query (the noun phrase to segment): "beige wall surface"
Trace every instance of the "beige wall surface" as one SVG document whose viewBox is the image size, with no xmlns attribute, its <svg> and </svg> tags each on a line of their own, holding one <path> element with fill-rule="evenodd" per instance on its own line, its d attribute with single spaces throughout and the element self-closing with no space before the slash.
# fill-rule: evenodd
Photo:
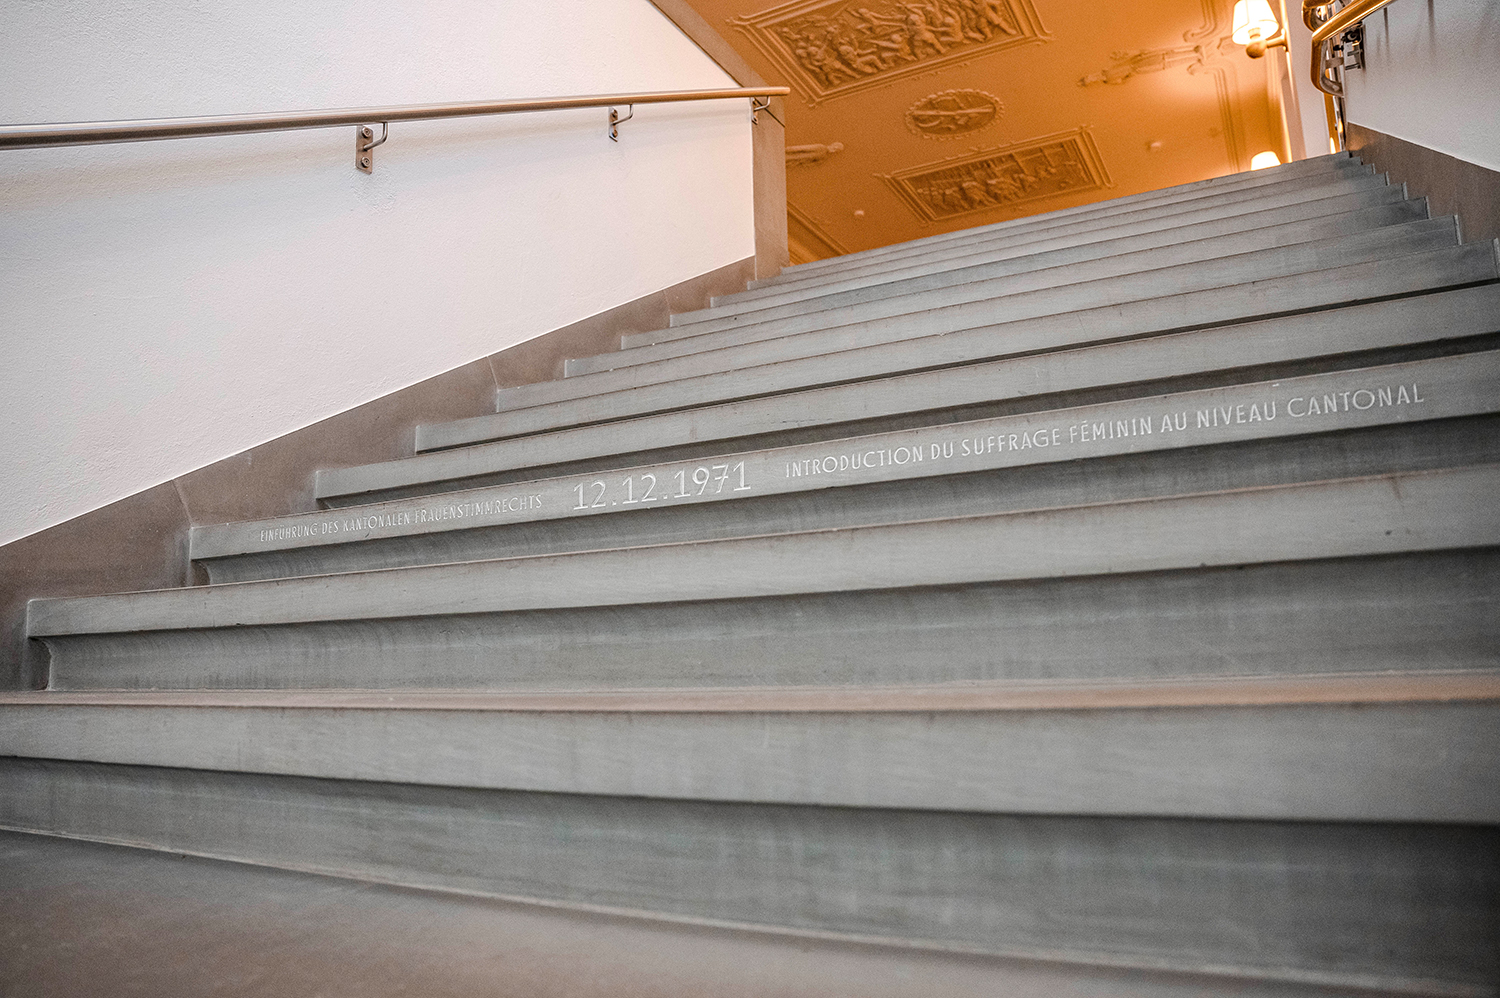
<svg viewBox="0 0 1500 998">
<path fill-rule="evenodd" d="M 1500 171 L 1500 3 L 1487 0 L 1397 0 L 1365 21 L 1365 69 L 1345 71 L 1348 119 L 1353 123 L 1494 171 Z"/>
<path fill-rule="evenodd" d="M 368 176 L 353 169 L 353 128 L 3 153 L 0 157 L 0 452 L 0 545 L 544 333 L 752 256 L 757 252 L 749 102 L 733 101 L 641 107 L 610 143 L 604 109 L 394 125 Z M 511 0 L 464 0 L 442 5 L 396 0 L 222 4 L 75 1 L 7 6 L 0 38 L 0 122 L 72 121 L 731 86 L 735 81 L 647 0 L 566 0 L 540 5 Z"/>
</svg>

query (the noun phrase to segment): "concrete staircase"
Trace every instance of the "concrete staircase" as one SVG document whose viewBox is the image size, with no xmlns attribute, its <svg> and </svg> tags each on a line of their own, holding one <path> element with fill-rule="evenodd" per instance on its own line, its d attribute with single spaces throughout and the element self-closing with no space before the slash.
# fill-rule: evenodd
<svg viewBox="0 0 1500 998">
<path fill-rule="evenodd" d="M 1461 244 L 1456 227 L 1349 157 L 1337 155 L 797 266 L 601 356 L 570 361 L 566 379 L 501 392 L 495 413 L 418 429 L 415 458 L 319 473 L 318 512 L 193 529 L 191 552 L 209 586 L 31 602 L 27 629 L 51 659 L 45 687 L 0 701 L 0 827 L 339 876 L 704 924 L 1165 975 L 1152 994 L 1496 993 L 1500 965 L 1500 275 L 1495 244 Z"/>
</svg>

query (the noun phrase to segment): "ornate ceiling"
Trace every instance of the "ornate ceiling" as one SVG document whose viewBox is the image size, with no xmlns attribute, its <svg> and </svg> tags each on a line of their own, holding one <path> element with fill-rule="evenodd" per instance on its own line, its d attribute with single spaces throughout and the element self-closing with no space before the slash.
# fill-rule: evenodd
<svg viewBox="0 0 1500 998">
<path fill-rule="evenodd" d="M 793 261 L 799 262 L 1248 169 L 1251 155 L 1269 149 L 1287 159 L 1279 111 L 1268 83 L 1274 60 L 1253 61 L 1229 41 L 1233 0 L 1133 0 L 1127 3 L 1087 3 L 1080 0 L 799 0 L 778 4 L 757 0 L 691 0 L 692 5 L 769 81 L 793 88 L 786 104 L 789 216 Z"/>
</svg>

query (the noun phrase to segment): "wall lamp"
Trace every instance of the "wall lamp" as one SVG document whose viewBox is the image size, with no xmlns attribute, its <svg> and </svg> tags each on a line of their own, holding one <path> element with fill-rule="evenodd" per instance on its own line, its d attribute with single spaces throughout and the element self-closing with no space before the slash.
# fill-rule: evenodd
<svg viewBox="0 0 1500 998">
<path fill-rule="evenodd" d="M 1238 0 L 1234 7 L 1232 37 L 1233 43 L 1246 46 L 1246 54 L 1251 58 L 1262 58 L 1270 47 L 1287 47 L 1288 40 L 1267 0 Z"/>
</svg>

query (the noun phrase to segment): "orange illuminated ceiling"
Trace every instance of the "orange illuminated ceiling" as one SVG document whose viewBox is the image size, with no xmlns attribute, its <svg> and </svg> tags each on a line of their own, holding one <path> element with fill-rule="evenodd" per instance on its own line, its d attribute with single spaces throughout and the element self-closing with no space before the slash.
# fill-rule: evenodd
<svg viewBox="0 0 1500 998">
<path fill-rule="evenodd" d="M 1270 149 L 1287 159 L 1277 102 L 1267 76 L 1278 72 L 1277 60 L 1250 61 L 1229 39 L 1233 0 L 1133 0 L 1125 3 L 1072 0 L 801 0 L 780 4 L 757 0 L 691 0 L 692 5 L 769 81 L 793 88 L 786 104 L 788 209 L 794 263 L 1248 169 L 1252 154 Z"/>
</svg>

